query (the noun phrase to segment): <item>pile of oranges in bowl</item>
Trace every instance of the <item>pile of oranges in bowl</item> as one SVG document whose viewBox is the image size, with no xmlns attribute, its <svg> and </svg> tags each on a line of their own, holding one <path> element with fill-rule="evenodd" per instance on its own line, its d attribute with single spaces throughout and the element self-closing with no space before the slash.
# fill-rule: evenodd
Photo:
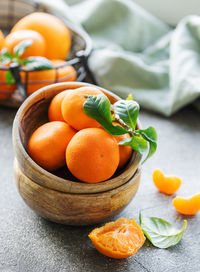
<svg viewBox="0 0 200 272">
<path fill-rule="evenodd" d="M 83 105 L 88 95 L 99 95 L 103 94 L 101 90 L 96 87 L 87 86 L 61 92 L 52 99 L 48 109 L 48 117 L 49 121 L 36 129 L 29 139 L 27 149 L 30 156 L 38 165 L 50 172 L 55 171 L 63 167 L 67 169 L 79 180 L 88 183 L 98 183 L 109 179 L 116 171 L 126 165 L 132 155 L 133 149 L 129 146 L 119 146 L 118 144 L 122 139 L 130 137 L 128 133 L 118 136 L 114 136 L 110 134 L 94 119 L 86 115 L 83 109 Z"/>
<path fill-rule="evenodd" d="M 34 92 L 40 88 L 55 82 L 72 81 L 76 80 L 76 71 L 72 65 L 66 65 L 66 60 L 69 54 L 71 47 L 71 38 L 70 31 L 63 23 L 60 19 L 51 14 L 40 12 L 36 12 L 28 15 L 23 18 L 16 23 L 9 33 L 5 38 L 2 31 L 0 31 L 0 49 L 1 53 L 0 60 L 0 99 L 7 99 L 12 95 L 16 88 L 15 82 L 12 78 L 12 74 L 8 72 L 11 62 L 17 62 L 20 66 L 20 73 L 21 81 L 25 88 L 28 95 Z M 30 66 L 30 64 L 41 62 L 45 60 L 51 63 L 49 67 L 40 65 L 40 67 L 35 69 L 34 65 Z M 31 42 L 26 44 L 27 41 Z"/>
</svg>

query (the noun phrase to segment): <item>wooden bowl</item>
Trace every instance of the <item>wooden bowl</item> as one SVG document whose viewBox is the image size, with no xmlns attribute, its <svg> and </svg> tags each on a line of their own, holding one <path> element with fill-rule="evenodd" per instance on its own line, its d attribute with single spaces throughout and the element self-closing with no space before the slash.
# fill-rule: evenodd
<svg viewBox="0 0 200 272">
<path fill-rule="evenodd" d="M 15 175 L 18 191 L 26 203 L 36 212 L 43 217 L 55 222 L 70 225 L 87 225 L 97 223 L 105 220 L 109 217 L 114 215 L 121 211 L 131 200 L 137 191 L 140 179 L 141 172 L 138 168 L 142 157 L 138 153 L 134 152 L 129 162 L 124 169 L 116 172 L 114 176 L 110 179 L 101 183 L 93 184 L 82 183 L 71 175 L 65 168 L 55 173 L 51 173 L 42 168 L 32 160 L 26 151 L 27 143 L 30 136 L 36 128 L 48 121 L 48 107 L 51 100 L 55 95 L 62 91 L 69 89 L 74 89 L 85 86 L 95 86 L 87 83 L 75 82 L 69 82 L 67 83 L 61 83 L 50 85 L 39 90 L 30 96 L 21 106 L 16 115 L 13 126 L 13 143 L 16 157 L 14 165 Z M 97 87 L 105 93 L 113 104 L 119 97 L 104 89 Z"/>
</svg>

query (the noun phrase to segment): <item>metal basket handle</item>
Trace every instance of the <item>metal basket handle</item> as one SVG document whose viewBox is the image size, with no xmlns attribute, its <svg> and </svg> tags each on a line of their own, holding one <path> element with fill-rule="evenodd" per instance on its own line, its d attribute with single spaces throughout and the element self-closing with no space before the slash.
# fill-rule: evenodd
<svg viewBox="0 0 200 272">
<path fill-rule="evenodd" d="M 76 54 L 76 57 L 80 59 L 80 61 L 84 67 L 87 75 L 87 77 L 88 75 L 93 84 L 98 85 L 96 86 L 100 86 L 96 78 L 91 70 L 88 65 L 88 59 L 91 53 L 89 55 L 84 52 L 86 51 L 80 50 L 82 51 L 78 51 Z"/>
<path fill-rule="evenodd" d="M 27 96 L 25 89 L 21 81 L 20 71 L 20 67 L 18 63 L 11 63 L 9 68 L 11 72 L 13 77 L 14 77 L 17 88 L 20 94 L 23 99 L 24 100 Z"/>
</svg>

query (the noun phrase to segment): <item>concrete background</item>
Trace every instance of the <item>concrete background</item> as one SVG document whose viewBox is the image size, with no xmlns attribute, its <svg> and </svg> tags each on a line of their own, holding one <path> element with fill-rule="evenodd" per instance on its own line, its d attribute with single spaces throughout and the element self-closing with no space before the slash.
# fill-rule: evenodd
<svg viewBox="0 0 200 272">
<path fill-rule="evenodd" d="M 180 243 L 172 248 L 163 250 L 155 248 L 148 241 L 135 256 L 122 260 L 116 260 L 105 257 L 96 251 L 87 236 L 94 227 L 68 227 L 49 222 L 38 216 L 26 206 L 17 192 L 13 176 L 13 155 L 11 133 L 13 119 L 15 115 L 15 110 L 8 109 L 1 107 L 0 112 L 0 271 L 7 272 L 45 272 L 65 272 L 80 271 L 95 272 L 101 271 L 118 272 L 126 271 L 137 272 L 185 272 L 200 272 L 200 214 L 188 218 L 188 226 Z M 171 202 L 173 197 L 166 196 L 157 192 L 152 181 L 152 173 L 155 168 L 161 168 L 167 174 L 175 174 L 182 178 L 183 184 L 177 194 L 185 196 L 200 192 L 200 114 L 195 109 L 188 107 L 168 119 L 155 114 L 143 111 L 140 115 L 143 127 L 151 125 L 156 127 L 159 137 L 157 154 L 143 166 L 143 173 L 139 191 L 128 207 L 116 218 L 121 217 L 134 218 L 137 222 L 140 209 L 146 215 L 161 217 L 173 223 L 178 227 L 182 227 L 184 218 L 176 213 Z"/>
</svg>

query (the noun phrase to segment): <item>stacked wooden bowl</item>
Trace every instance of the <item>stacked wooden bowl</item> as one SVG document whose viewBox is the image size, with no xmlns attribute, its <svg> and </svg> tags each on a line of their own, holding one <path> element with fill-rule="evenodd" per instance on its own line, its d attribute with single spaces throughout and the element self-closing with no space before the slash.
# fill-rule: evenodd
<svg viewBox="0 0 200 272">
<path fill-rule="evenodd" d="M 70 82 L 68 83 L 60 83 L 48 86 L 41 89 L 30 96 L 22 105 L 18 111 L 14 121 L 13 130 L 13 141 L 16 159 L 14 164 L 15 178 L 18 190 L 20 194 L 28 206 L 41 216 L 52 221 L 69 225 L 88 225 L 104 221 L 108 218 L 120 212 L 131 200 L 137 191 L 139 185 L 141 173 L 139 166 L 142 157 L 134 151 L 131 159 L 124 169 L 118 172 L 109 180 L 95 184 L 87 184 L 77 180 L 66 170 L 54 173 L 50 173 L 39 166 L 31 159 L 26 150 L 28 140 L 30 136 L 36 128 L 48 121 L 47 113 L 49 104 L 52 98 L 61 91 L 78 88 L 84 86 L 94 86 L 87 83 Z M 108 97 L 112 103 L 118 101 L 119 97 L 104 89 L 100 88 Z"/>
</svg>

